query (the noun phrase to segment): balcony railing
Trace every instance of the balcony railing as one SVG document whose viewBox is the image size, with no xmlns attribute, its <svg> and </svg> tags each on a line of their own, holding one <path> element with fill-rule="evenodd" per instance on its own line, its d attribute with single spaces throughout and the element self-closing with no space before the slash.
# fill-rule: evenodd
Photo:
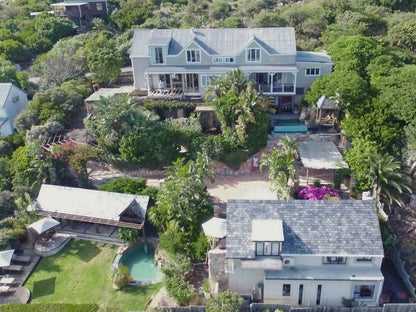
<svg viewBox="0 0 416 312">
<path fill-rule="evenodd" d="M 292 83 L 273 85 L 269 84 L 255 83 L 254 88 L 260 92 L 269 93 L 294 93 L 295 91 L 295 87 Z"/>
</svg>

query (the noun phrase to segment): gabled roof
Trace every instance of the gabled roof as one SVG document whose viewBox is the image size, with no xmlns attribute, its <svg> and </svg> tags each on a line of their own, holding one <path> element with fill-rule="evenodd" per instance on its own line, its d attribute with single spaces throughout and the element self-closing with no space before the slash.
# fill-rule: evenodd
<svg viewBox="0 0 416 312">
<path fill-rule="evenodd" d="M 53 216 L 65 218 L 65 215 L 72 216 L 70 219 L 74 220 L 77 217 L 85 217 L 92 222 L 99 220 L 95 223 L 101 223 L 101 220 L 108 220 L 113 222 L 106 222 L 106 224 L 115 224 L 120 221 L 120 215 L 128 209 L 136 214 L 141 220 L 145 219 L 149 198 L 148 196 L 125 194 L 87 189 L 69 187 L 53 185 L 43 184 L 36 201 L 37 210 L 43 214 Z M 55 215 L 56 212 L 60 215 Z"/>
<path fill-rule="evenodd" d="M 11 89 L 12 89 L 13 85 L 12 83 L 0 83 L 0 107 L 4 107 L 8 96 Z"/>
<path fill-rule="evenodd" d="M 227 258 L 255 259 L 255 244 L 252 240 L 252 220 L 283 220 L 284 241 L 282 245 L 282 255 L 305 255 L 334 256 L 338 255 L 375 256 L 383 256 L 383 248 L 376 208 L 374 201 L 347 200 L 229 200 L 227 204 L 227 223 L 226 254 Z"/>
<path fill-rule="evenodd" d="M 154 45 L 159 41 L 165 43 L 166 38 L 170 38 L 168 51 L 167 55 L 177 55 L 187 46 L 193 42 L 195 42 L 211 55 L 228 56 L 237 56 L 250 42 L 254 41 L 265 50 L 268 54 L 296 54 L 296 45 L 294 28 L 290 27 L 276 27 L 274 28 L 242 28 L 204 29 L 148 29 L 136 30 L 134 36 L 131 52 L 130 56 L 149 56 L 149 45 Z"/>
</svg>

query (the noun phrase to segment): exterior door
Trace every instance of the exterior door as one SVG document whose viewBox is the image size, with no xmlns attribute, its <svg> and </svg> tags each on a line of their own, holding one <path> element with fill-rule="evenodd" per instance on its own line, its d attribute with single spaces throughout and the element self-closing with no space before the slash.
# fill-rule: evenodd
<svg viewBox="0 0 416 312">
<path fill-rule="evenodd" d="M 191 92 L 190 93 L 199 91 L 199 79 L 198 74 L 192 73 L 188 73 L 185 78 L 186 78 L 185 80 L 187 92 Z"/>
<path fill-rule="evenodd" d="M 300 305 L 301 307 L 303 300 L 303 289 L 304 285 L 302 284 L 299 285 L 298 301 L 298 305 Z"/>
</svg>

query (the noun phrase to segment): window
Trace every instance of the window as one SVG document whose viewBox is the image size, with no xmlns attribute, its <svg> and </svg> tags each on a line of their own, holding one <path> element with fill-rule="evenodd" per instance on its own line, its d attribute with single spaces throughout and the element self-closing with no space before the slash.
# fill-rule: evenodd
<svg viewBox="0 0 416 312">
<path fill-rule="evenodd" d="M 374 292 L 375 286 L 373 285 L 355 285 L 354 288 L 354 299 L 372 299 Z"/>
<path fill-rule="evenodd" d="M 220 77 L 217 75 L 209 75 L 211 76 L 205 75 L 201 75 L 201 86 L 204 87 L 210 84 L 212 79 L 216 77 Z"/>
<path fill-rule="evenodd" d="M 152 50 L 152 63 L 155 64 L 164 64 L 164 60 L 163 49 L 162 47 L 153 47 Z"/>
<path fill-rule="evenodd" d="M 196 49 L 186 50 L 186 59 L 188 63 L 200 63 L 201 61 L 201 59 L 200 50 Z"/>
<path fill-rule="evenodd" d="M 223 63 L 223 57 L 213 57 L 212 60 L 213 63 Z"/>
<path fill-rule="evenodd" d="M 260 62 L 260 49 L 258 48 L 254 48 L 252 49 L 248 49 L 247 52 L 247 62 Z"/>
<path fill-rule="evenodd" d="M 256 255 L 261 256 L 270 256 L 270 255 L 274 256 L 278 256 L 279 254 L 280 244 L 277 242 L 257 242 L 256 245 Z"/>
<path fill-rule="evenodd" d="M 103 6 L 102 3 L 96 3 L 96 7 L 97 11 L 102 11 L 103 10 Z"/>
<path fill-rule="evenodd" d="M 324 257 L 324 264 L 345 264 L 346 262 L 346 258 L 344 257 Z"/>
<path fill-rule="evenodd" d="M 224 57 L 224 63 L 235 63 L 235 58 L 233 57 Z"/>
<path fill-rule="evenodd" d="M 319 284 L 317 287 L 317 292 L 316 305 L 320 305 L 321 301 L 322 287 L 323 286 Z"/>
<path fill-rule="evenodd" d="M 289 284 L 283 284 L 282 296 L 290 296 L 291 289 L 291 285 Z"/>
<path fill-rule="evenodd" d="M 299 287 L 298 301 L 298 305 L 302 305 L 303 297 L 303 284 L 300 284 Z"/>
<path fill-rule="evenodd" d="M 356 258 L 356 262 L 372 262 L 372 257 L 358 257 L 360 258 Z"/>
<path fill-rule="evenodd" d="M 320 68 L 307 68 L 306 71 L 306 76 L 319 76 L 320 74 Z"/>
</svg>

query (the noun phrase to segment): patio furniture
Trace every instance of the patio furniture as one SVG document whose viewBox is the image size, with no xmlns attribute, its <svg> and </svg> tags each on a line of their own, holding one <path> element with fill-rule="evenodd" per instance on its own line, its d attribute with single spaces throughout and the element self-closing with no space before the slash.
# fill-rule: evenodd
<svg viewBox="0 0 416 312">
<path fill-rule="evenodd" d="M 32 259 L 32 257 L 30 256 L 21 256 L 13 255 L 12 257 L 12 261 L 18 263 L 30 263 Z"/>
<path fill-rule="evenodd" d="M 5 278 L 0 278 L 0 285 L 10 285 L 14 283 L 15 283 L 15 278 L 9 277 L 3 277 Z"/>
<path fill-rule="evenodd" d="M 15 272 L 19 273 L 23 272 L 24 268 L 24 266 L 20 265 L 11 265 L 3 267 L 4 271 Z"/>
<path fill-rule="evenodd" d="M 3 295 L 11 293 L 15 291 L 17 289 L 13 288 L 9 287 L 11 286 L 0 286 L 0 295 Z"/>
</svg>

